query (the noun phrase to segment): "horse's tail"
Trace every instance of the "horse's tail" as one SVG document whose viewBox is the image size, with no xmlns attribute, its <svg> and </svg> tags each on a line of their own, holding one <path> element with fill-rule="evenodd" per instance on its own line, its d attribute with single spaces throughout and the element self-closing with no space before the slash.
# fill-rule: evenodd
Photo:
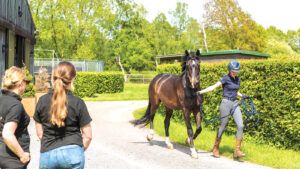
<svg viewBox="0 0 300 169">
<path fill-rule="evenodd" d="M 139 119 L 134 120 L 130 121 L 134 126 L 141 125 L 141 127 L 145 127 L 148 123 L 149 124 L 151 119 L 154 115 L 155 114 L 151 114 L 150 108 L 151 110 L 151 104 L 150 99 L 148 105 L 148 106 L 146 111 L 144 115 L 145 116 L 143 116 Z"/>
</svg>

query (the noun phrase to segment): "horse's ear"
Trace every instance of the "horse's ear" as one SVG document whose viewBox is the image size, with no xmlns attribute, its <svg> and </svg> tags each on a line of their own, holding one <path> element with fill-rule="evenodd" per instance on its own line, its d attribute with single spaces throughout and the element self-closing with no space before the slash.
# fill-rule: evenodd
<svg viewBox="0 0 300 169">
<path fill-rule="evenodd" d="M 190 54 L 189 50 L 185 50 L 185 55 L 189 56 L 188 55 Z"/>
<path fill-rule="evenodd" d="M 196 51 L 196 57 L 195 58 L 196 60 L 200 60 L 201 53 L 199 49 Z"/>
<path fill-rule="evenodd" d="M 196 52 L 196 56 L 200 57 L 201 55 L 201 51 L 198 49 Z"/>
</svg>

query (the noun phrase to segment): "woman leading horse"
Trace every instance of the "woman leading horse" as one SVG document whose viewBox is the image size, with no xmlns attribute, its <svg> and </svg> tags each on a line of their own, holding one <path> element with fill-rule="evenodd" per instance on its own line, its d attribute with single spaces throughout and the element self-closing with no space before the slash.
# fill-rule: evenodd
<svg viewBox="0 0 300 169">
<path fill-rule="evenodd" d="M 199 84 L 200 80 L 200 67 L 199 60 L 200 52 L 198 49 L 197 52 L 193 52 L 185 51 L 185 55 L 184 58 L 186 58 L 185 71 L 179 76 L 171 74 L 160 74 L 155 77 L 151 82 L 149 86 L 149 103 L 145 115 L 141 118 L 131 122 L 135 125 L 140 125 L 144 126 L 150 123 L 150 133 L 146 136 L 149 141 L 153 139 L 153 133 L 154 135 L 153 127 L 154 129 L 153 122 L 155 113 L 161 102 L 164 106 L 166 111 L 166 116 L 164 121 L 166 140 L 166 144 L 168 148 L 173 149 L 173 146 L 169 139 L 169 130 L 170 120 L 174 109 L 183 111 L 183 115 L 187 129 L 188 137 L 187 141 L 189 144 L 191 152 L 191 156 L 194 158 L 198 158 L 198 155 L 195 149 L 194 144 L 194 140 L 202 130 L 201 125 L 201 118 L 199 110 L 199 107 L 201 103 L 201 99 L 197 98 L 197 92 L 200 88 Z M 194 134 L 192 128 L 190 116 L 192 111 L 196 122 L 196 131 Z"/>
<path fill-rule="evenodd" d="M 228 74 L 222 77 L 217 83 L 202 90 L 197 93 L 202 94 L 212 91 L 220 86 L 224 87 L 223 88 L 223 98 L 220 107 L 221 124 L 219 129 L 218 129 L 215 141 L 213 148 L 213 156 L 219 159 L 219 147 L 221 140 L 222 135 L 228 123 L 229 115 L 233 116 L 233 118 L 237 126 L 236 141 L 236 145 L 235 150 L 233 154 L 234 158 L 240 158 L 246 155 L 240 150 L 241 146 L 244 125 L 243 123 L 242 114 L 238 104 L 237 96 L 245 98 L 249 97 L 239 92 L 240 84 L 240 79 L 237 75 L 240 70 L 240 64 L 237 60 L 233 60 L 228 63 Z"/>
</svg>

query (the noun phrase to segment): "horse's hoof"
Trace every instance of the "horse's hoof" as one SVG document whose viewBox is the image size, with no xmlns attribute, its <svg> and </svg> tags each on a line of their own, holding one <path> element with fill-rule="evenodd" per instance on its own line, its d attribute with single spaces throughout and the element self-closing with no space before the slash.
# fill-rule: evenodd
<svg viewBox="0 0 300 169">
<path fill-rule="evenodd" d="M 147 139 L 150 143 L 151 140 L 153 140 L 153 134 L 149 134 L 147 135 Z"/>
<path fill-rule="evenodd" d="M 190 148 L 191 152 L 191 154 L 192 158 L 197 159 L 198 159 L 198 154 L 195 148 Z"/>
<path fill-rule="evenodd" d="M 167 148 L 171 150 L 173 150 L 174 149 L 173 144 L 169 143 L 168 145 L 167 143 Z"/>
<path fill-rule="evenodd" d="M 197 159 L 198 159 L 198 154 L 196 153 L 192 153 L 191 156 L 192 158 Z"/>
</svg>

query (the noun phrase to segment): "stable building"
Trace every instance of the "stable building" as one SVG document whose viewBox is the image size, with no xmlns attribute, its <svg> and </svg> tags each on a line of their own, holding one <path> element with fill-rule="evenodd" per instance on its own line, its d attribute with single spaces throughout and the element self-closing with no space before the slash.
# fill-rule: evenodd
<svg viewBox="0 0 300 169">
<path fill-rule="evenodd" d="M 34 53 L 35 35 L 36 28 L 32 18 L 29 5 L 27 0 L 1 0 L 0 3 L 0 73 L 1 77 L 2 77 L 6 69 L 12 66 L 23 67 L 24 63 L 31 73 L 33 72 Z"/>
<path fill-rule="evenodd" d="M 217 62 L 227 60 L 237 59 L 240 60 L 261 59 L 266 59 L 270 57 L 270 55 L 269 54 L 251 51 L 237 50 L 224 50 L 220 51 L 216 51 L 202 52 L 201 55 L 200 60 L 203 62 Z M 176 55 L 156 56 L 156 64 L 168 63 L 181 62 L 181 60 L 183 56 L 183 54 L 179 55 L 180 54 Z"/>
</svg>

